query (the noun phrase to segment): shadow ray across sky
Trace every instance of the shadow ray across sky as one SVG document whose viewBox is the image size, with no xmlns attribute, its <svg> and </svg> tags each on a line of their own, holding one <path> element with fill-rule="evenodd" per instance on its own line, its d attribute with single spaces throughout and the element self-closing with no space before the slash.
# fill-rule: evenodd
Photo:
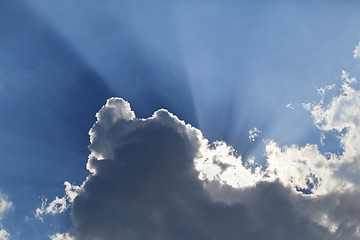
<svg viewBox="0 0 360 240">
<path fill-rule="evenodd" d="M 132 100 L 140 115 L 147 117 L 160 108 L 166 108 L 177 113 L 182 118 L 196 125 L 192 96 L 183 74 L 171 67 L 159 57 L 149 57 L 144 48 L 125 27 L 121 27 L 121 38 L 116 46 L 110 46 L 112 54 L 111 72 L 98 71 L 97 67 L 90 64 L 73 44 L 29 5 L 24 2 L 10 1 L 0 1 L 0 74 L 0 110 L 2 114 L 0 121 L 0 129 L 3 136 L 0 149 L 3 156 L 7 161 L 3 163 L 0 172 L 0 181 L 9 183 L 0 187 L 10 195 L 17 208 L 13 221 L 18 228 L 23 222 L 24 234 L 40 234 L 42 227 L 32 230 L 24 221 L 25 216 L 31 216 L 39 203 L 39 196 L 45 193 L 48 197 L 57 195 L 62 189 L 62 183 L 66 178 L 76 182 L 82 180 L 86 173 L 84 166 L 88 152 L 88 132 L 94 122 L 95 114 L 110 96 L 121 96 Z M 108 82 L 115 82 L 117 87 L 110 87 Z M 103 73 L 109 79 L 111 81 L 104 81 Z"/>
<path fill-rule="evenodd" d="M 2 85 L 1 94 L 2 99 L 1 110 L 4 114 L 1 120 L 4 130 L 14 132 L 19 135 L 28 136 L 32 139 L 59 145 L 74 150 L 84 148 L 87 144 L 87 132 L 91 125 L 91 119 L 94 119 L 94 113 L 112 93 L 99 74 L 89 67 L 63 39 L 47 24 L 34 14 L 30 8 L 23 3 L 16 2 L 2 1 L 0 26 L 1 36 L 1 47 L 0 64 Z"/>
<path fill-rule="evenodd" d="M 108 1 L 106 5 L 95 3 L 85 5 L 86 1 L 66 2 L 62 4 L 49 5 L 43 1 L 29 1 L 59 33 L 66 38 L 69 43 L 88 64 L 102 76 L 115 94 L 129 100 L 140 117 L 149 117 L 156 109 L 165 108 L 176 113 L 180 118 L 196 126 L 198 122 L 195 109 L 194 98 L 188 76 L 184 67 L 181 55 L 176 47 L 176 34 L 172 24 L 170 7 L 172 3 L 163 2 L 163 6 L 142 2 L 143 4 L 133 4 L 129 2 Z"/>
</svg>

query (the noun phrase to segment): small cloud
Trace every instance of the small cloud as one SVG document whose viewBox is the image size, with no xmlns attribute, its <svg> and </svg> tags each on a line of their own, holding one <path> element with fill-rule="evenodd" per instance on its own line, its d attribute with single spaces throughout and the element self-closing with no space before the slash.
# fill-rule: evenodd
<svg viewBox="0 0 360 240">
<path fill-rule="evenodd" d="M 47 214 L 51 214 L 53 215 L 65 212 L 71 205 L 78 193 L 81 187 L 79 186 L 73 185 L 66 181 L 64 182 L 65 188 L 65 196 L 60 198 L 57 195 L 56 198 L 48 204 L 48 199 L 44 198 L 42 198 L 42 200 L 41 207 L 36 209 L 35 213 L 35 217 L 43 221 L 42 215 Z"/>
<path fill-rule="evenodd" d="M 260 132 L 261 133 L 263 132 L 260 130 L 255 127 L 253 128 L 248 131 L 249 135 L 249 138 L 250 142 L 254 142 L 256 138 L 260 136 Z"/>
<path fill-rule="evenodd" d="M 199 173 L 199 178 L 204 181 L 215 181 L 237 188 L 242 188 L 251 187 L 263 179 L 264 174 L 259 166 L 253 170 L 249 165 L 255 160 L 249 157 L 248 161 L 243 162 L 242 157 L 237 154 L 234 148 L 233 148 L 222 141 L 216 141 L 210 146 L 206 143 L 208 143 L 206 139 L 204 139 L 204 144 L 200 149 L 200 155 L 194 160 L 196 169 Z M 253 133 L 254 137 L 261 131 L 255 128 Z"/>
<path fill-rule="evenodd" d="M 0 195 L 0 221 L 2 218 L 3 213 L 11 208 L 12 208 L 13 205 L 11 201 L 8 200 L 6 196 L 4 196 Z"/>
<path fill-rule="evenodd" d="M 302 105 L 304 109 L 308 110 L 309 112 L 312 108 L 312 104 L 310 103 L 303 103 Z"/>
<path fill-rule="evenodd" d="M 353 57 L 356 59 L 360 58 L 360 43 L 359 41 L 358 45 L 355 46 L 355 49 L 353 53 Z"/>
<path fill-rule="evenodd" d="M 293 103 L 290 103 L 285 106 L 285 107 L 293 110 L 296 108 L 291 104 Z"/>
<path fill-rule="evenodd" d="M 36 209 L 36 213 L 35 214 L 36 217 L 41 219 L 41 216 L 44 214 L 56 214 L 64 212 L 68 207 L 66 200 L 64 197 L 60 198 L 56 197 L 55 199 L 46 206 L 48 200 L 45 198 L 42 199 L 42 202 L 41 207 Z"/>
<path fill-rule="evenodd" d="M 327 91 L 333 89 L 335 86 L 335 84 L 331 84 L 333 85 L 328 85 L 324 87 L 322 87 L 318 89 L 317 90 L 317 91 L 320 96 L 324 96 L 326 92 Z"/>
<path fill-rule="evenodd" d="M 355 77 L 350 77 L 350 74 L 343 70 L 340 72 L 342 73 L 341 78 L 344 82 L 349 83 L 355 83 L 357 81 Z"/>
<path fill-rule="evenodd" d="M 74 238 L 69 235 L 71 234 L 67 233 L 65 233 L 59 234 L 61 233 L 57 233 L 53 235 L 51 235 L 48 237 L 52 240 L 74 240 Z M 1 237 L 0 239 L 2 240 Z"/>
<path fill-rule="evenodd" d="M 325 146 L 323 145 L 326 145 L 324 143 L 324 139 L 325 141 L 326 137 L 324 133 L 321 133 L 320 137 L 320 141 L 321 145 Z"/>
</svg>

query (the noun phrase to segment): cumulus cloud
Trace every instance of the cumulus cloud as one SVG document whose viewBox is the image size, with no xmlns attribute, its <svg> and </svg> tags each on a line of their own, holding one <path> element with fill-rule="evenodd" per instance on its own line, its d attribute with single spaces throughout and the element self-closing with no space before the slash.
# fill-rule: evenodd
<svg viewBox="0 0 360 240">
<path fill-rule="evenodd" d="M 298 209 L 292 202 L 292 198 L 297 198 L 297 194 L 277 181 L 271 182 L 261 182 L 263 171 L 246 167 L 240 156 L 236 156 L 234 150 L 223 142 L 209 144 L 200 131 L 185 123 L 166 110 L 158 110 L 152 117 L 145 119 L 136 118 L 127 102 L 119 98 L 111 98 L 98 114 L 96 122 L 90 131 L 91 142 L 89 160 L 87 166 L 91 173 L 87 178 L 74 200 L 71 214 L 74 225 L 73 238 L 78 239 L 220 239 L 236 239 L 240 236 L 245 239 L 323 239 L 329 234 L 326 228 L 310 222 L 308 217 L 298 214 Z M 209 186 L 218 183 L 217 191 L 227 186 L 233 191 L 243 193 L 246 197 L 241 201 L 230 204 L 214 199 L 205 185 Z M 212 170 L 203 172 L 206 177 L 201 174 L 200 162 L 215 166 L 204 166 Z M 238 176 L 238 182 L 232 180 Z"/>
<path fill-rule="evenodd" d="M 356 77 L 351 77 L 347 72 L 341 71 L 341 91 L 340 95 L 334 97 L 327 103 L 324 102 L 324 96 L 327 90 L 333 89 L 336 85 L 331 85 L 318 89 L 318 93 L 322 96 L 321 100 L 317 103 L 311 103 L 303 104 L 304 108 L 310 112 L 314 120 L 314 124 L 321 132 L 320 144 L 324 145 L 325 133 L 330 133 L 335 134 L 341 145 L 341 151 L 320 153 L 317 144 L 308 144 L 304 146 L 295 145 L 279 147 L 275 141 L 268 141 L 266 145 L 266 158 L 268 167 L 266 170 L 271 178 L 279 179 L 286 186 L 290 186 L 297 191 L 314 196 L 327 194 L 333 192 L 340 192 L 353 189 L 357 187 L 360 174 L 360 166 L 359 162 L 360 154 L 358 147 L 360 144 L 360 91 L 356 90 L 352 85 L 357 82 Z"/>
<path fill-rule="evenodd" d="M 244 159 L 233 148 L 222 141 L 210 142 L 202 135 L 201 131 L 180 120 L 176 116 L 164 109 L 157 110 L 151 117 L 144 119 L 137 118 L 129 103 L 120 98 L 110 98 L 96 115 L 97 120 L 89 132 L 90 138 L 90 152 L 86 168 L 91 172 L 81 186 L 75 186 L 65 181 L 65 196 L 48 203 L 46 199 L 36 213 L 39 218 L 45 214 L 55 214 L 63 212 L 71 206 L 71 217 L 74 225 L 71 234 L 67 233 L 51 235 L 49 239 L 74 239 L 79 240 L 108 239 L 221 239 L 226 235 L 226 239 L 236 239 L 240 236 L 245 239 L 358 239 L 360 235 L 359 151 L 360 141 L 360 92 L 352 86 L 357 80 L 343 70 L 342 75 L 341 93 L 325 104 L 324 97 L 327 90 L 334 89 L 334 84 L 317 90 L 322 97 L 318 103 L 303 104 L 314 119 L 314 125 L 321 131 L 323 141 L 327 132 L 334 133 L 340 141 L 342 152 L 321 152 L 317 144 L 281 146 L 274 140 L 264 140 L 265 146 L 264 164 L 256 163 L 254 158 Z M 262 132 L 255 128 L 249 131 L 250 140 L 254 139 Z"/>
<path fill-rule="evenodd" d="M 291 110 L 295 110 L 295 108 L 292 103 L 288 103 L 285 107 L 291 109 Z"/>
<path fill-rule="evenodd" d="M 321 153 L 316 144 L 308 144 L 302 147 L 295 145 L 281 147 L 274 141 L 268 141 L 266 146 L 267 170 L 270 177 L 278 179 L 281 183 L 309 196 L 305 206 L 301 203 L 303 213 L 307 214 L 313 221 L 329 229 L 335 235 L 343 235 L 344 239 L 360 237 L 359 220 L 359 198 L 360 194 L 359 189 L 360 169 L 359 165 L 360 153 L 358 147 L 360 143 L 360 91 L 351 86 L 358 81 L 342 70 L 341 94 L 332 98 L 328 103 L 324 103 L 324 97 L 317 103 L 310 103 L 303 105 L 311 114 L 314 120 L 314 125 L 322 131 L 321 143 L 325 137 L 324 132 L 329 132 L 336 135 L 341 145 L 342 151 L 334 153 L 330 152 Z M 322 89 L 318 92 L 323 96 L 326 92 Z M 326 90 L 331 89 L 327 86 Z"/>
<path fill-rule="evenodd" d="M 334 191 L 344 191 L 354 187 L 353 183 L 337 175 L 336 172 L 340 167 L 342 163 L 336 154 L 332 153 L 323 154 L 318 150 L 318 146 L 315 144 L 307 144 L 306 146 L 302 147 L 295 145 L 279 147 L 275 141 L 269 141 L 266 146 L 267 170 L 270 177 L 280 180 L 284 185 L 289 186 L 293 189 L 301 193 L 308 194 L 312 196 L 327 194 Z"/>
<path fill-rule="evenodd" d="M 345 239 L 357 239 L 359 231 L 359 191 L 352 187 L 350 181 L 343 179 L 335 174 L 342 157 L 335 154 L 322 154 L 316 145 L 308 145 L 301 147 L 295 145 L 281 147 L 273 140 L 266 141 L 266 163 L 262 166 L 254 163 L 254 158 L 245 160 L 230 146 L 220 141 L 210 143 L 199 130 L 182 121 L 166 110 L 160 109 L 147 119 L 139 119 L 131 109 L 129 103 L 120 98 L 110 98 L 96 115 L 97 120 L 89 132 L 90 138 L 90 151 L 87 169 L 91 172 L 80 187 L 66 184 L 66 195 L 62 198 L 57 198 L 49 204 L 45 203 L 39 211 L 50 213 L 63 211 L 72 204 L 71 215 L 74 227 L 70 233 L 50 235 L 50 239 L 75 239 L 79 240 L 108 239 L 218 239 L 236 239 L 240 236 L 245 239 Z M 312 110 L 317 107 L 313 104 L 308 107 Z"/>
<path fill-rule="evenodd" d="M 343 149 L 343 153 L 340 157 L 342 162 L 351 164 L 359 170 L 360 164 L 359 165 L 360 152 L 358 148 L 360 141 L 360 92 L 350 85 L 358 81 L 353 77 L 349 77 L 349 74 L 344 71 L 342 73 L 342 78 L 343 82 L 341 87 L 343 92 L 338 96 L 334 97 L 328 105 L 323 106 L 322 103 L 311 106 L 311 113 L 314 118 L 315 125 L 322 131 L 335 131 L 339 134 L 339 138 Z"/>
<path fill-rule="evenodd" d="M 307 144 L 304 146 L 293 145 L 289 146 L 280 146 L 273 140 L 267 140 L 265 150 L 265 159 L 266 163 L 262 168 L 258 166 L 255 172 L 248 168 L 246 164 L 241 163 L 241 155 L 240 158 L 240 167 L 234 168 L 234 174 L 226 181 L 226 177 L 221 175 L 223 171 L 219 166 L 221 164 L 207 164 L 207 168 L 202 168 L 201 173 L 205 169 L 209 180 L 217 180 L 222 183 L 226 183 L 234 187 L 252 186 L 261 181 L 280 181 L 284 186 L 288 186 L 296 192 L 314 197 L 331 193 L 349 191 L 357 187 L 359 176 L 360 178 L 360 165 L 358 160 L 360 159 L 360 152 L 357 147 L 360 146 L 360 92 L 350 85 L 357 83 L 356 77 L 352 77 L 346 72 L 342 70 L 341 77 L 341 94 L 330 99 L 329 103 L 324 104 L 324 97 L 327 91 L 336 88 L 334 84 L 320 88 L 318 91 L 322 98 L 318 103 L 312 103 L 304 104 L 304 106 L 311 114 L 314 119 L 314 125 L 322 131 L 320 142 L 324 145 L 325 132 L 330 132 L 335 133 L 339 140 L 342 148 L 342 153 L 325 152 L 325 153 L 320 152 L 317 144 Z M 227 157 L 223 153 L 216 162 L 225 163 L 229 166 L 236 161 Z M 259 132 L 256 128 L 249 131 L 249 138 L 253 139 Z M 215 155 L 224 151 L 219 151 L 215 149 Z"/>
<path fill-rule="evenodd" d="M 241 156 L 237 154 L 233 148 L 222 141 L 217 141 L 209 145 L 208 140 L 202 137 L 198 140 L 201 144 L 198 155 L 194 160 L 195 168 L 199 173 L 199 178 L 204 181 L 217 181 L 223 184 L 226 184 L 236 188 L 252 187 L 258 182 L 264 179 L 265 172 L 258 166 L 252 169 L 251 167 L 254 163 L 252 158 L 244 162 Z"/>
</svg>

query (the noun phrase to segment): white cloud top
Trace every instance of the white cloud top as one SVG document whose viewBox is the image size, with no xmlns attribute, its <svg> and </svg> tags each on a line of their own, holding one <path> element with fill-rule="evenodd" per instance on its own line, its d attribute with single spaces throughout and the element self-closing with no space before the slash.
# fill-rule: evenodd
<svg viewBox="0 0 360 240">
<path fill-rule="evenodd" d="M 10 238 L 10 234 L 4 229 L 0 228 L 0 240 L 9 240 Z"/>
<path fill-rule="evenodd" d="M 48 237 L 52 240 L 73 240 L 75 239 L 68 234 L 70 233 L 65 233 L 59 234 L 61 233 L 57 233 Z"/>
<path fill-rule="evenodd" d="M 334 172 L 338 167 L 338 160 L 335 155 L 329 154 L 331 155 L 326 156 L 320 153 L 317 146 L 308 144 L 304 147 L 300 147 L 295 145 L 289 146 L 291 147 L 286 146 L 282 148 L 278 146 L 276 142 L 270 140 L 266 147 L 266 154 L 268 167 L 267 171 L 270 177 L 274 179 L 277 179 L 286 186 L 288 186 L 297 191 L 309 194 L 318 195 L 326 194 L 330 192 L 340 190 L 345 188 L 345 183 L 340 180 L 335 178 Z"/>
<path fill-rule="evenodd" d="M 339 138 L 343 148 L 343 154 L 341 157 L 341 161 L 349 163 L 354 163 L 354 165 L 358 167 L 360 166 L 357 160 L 360 158 L 360 152 L 358 149 L 360 142 L 360 92 L 354 88 L 349 84 L 356 82 L 356 78 L 350 78 L 347 73 L 343 72 L 343 76 L 342 93 L 338 96 L 332 99 L 332 102 L 328 105 L 324 107 L 320 104 L 313 106 L 311 112 L 314 118 L 314 122 L 318 128 L 324 131 L 336 131 L 340 134 Z"/>
<path fill-rule="evenodd" d="M 199 172 L 199 177 L 201 180 L 212 181 L 218 181 L 223 184 L 227 184 L 235 188 L 251 187 L 264 178 L 264 173 L 259 166 L 253 169 L 243 162 L 241 156 L 238 156 L 235 150 L 224 142 L 220 141 L 215 142 L 210 146 L 207 139 L 202 139 L 202 142 L 198 157 L 194 161 L 196 170 Z"/>
</svg>

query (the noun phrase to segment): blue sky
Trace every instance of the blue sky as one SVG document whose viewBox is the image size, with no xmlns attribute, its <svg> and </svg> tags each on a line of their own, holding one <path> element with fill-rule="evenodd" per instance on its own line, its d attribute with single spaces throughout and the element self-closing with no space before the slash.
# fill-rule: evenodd
<svg viewBox="0 0 360 240">
<path fill-rule="evenodd" d="M 120 97 L 129 102 L 137 118 L 147 118 L 162 107 L 199 130 L 205 139 L 223 141 L 232 146 L 244 160 L 254 156 L 260 165 L 273 155 L 265 150 L 269 140 L 274 140 L 280 146 L 317 144 L 321 153 L 330 152 L 341 153 L 349 145 L 341 145 L 335 125 L 314 126 L 314 119 L 321 113 L 305 110 L 302 103 L 317 103 L 322 99 L 317 90 L 335 84 L 324 99 L 325 103 L 332 103 L 332 97 L 341 95 L 343 69 L 355 78 L 360 75 L 359 60 L 353 58 L 353 52 L 360 39 L 359 3 L 355 1 L 136 1 L 35 0 L 18 1 L 0 0 L 0 123 L 1 140 L 0 192 L 5 200 L 13 204 L 3 214 L 0 210 L 0 226 L 12 235 L 9 239 L 48 239 L 51 234 L 69 232 L 80 239 L 84 239 L 78 210 L 81 199 L 63 213 L 44 216 L 42 221 L 34 215 L 45 197 L 49 202 L 64 194 L 64 181 L 80 186 L 89 174 L 86 165 L 89 154 L 104 149 L 89 150 L 89 130 L 98 119 L 94 116 L 110 97 Z M 260 136 L 253 142 L 249 140 L 249 130 L 255 127 L 261 130 Z M 327 136 L 324 146 L 319 142 L 322 133 Z M 352 127 L 344 127 L 343 136 Z M 286 108 L 290 102 L 295 109 Z M 357 90 L 359 86 L 352 84 L 353 89 Z"/>
</svg>

